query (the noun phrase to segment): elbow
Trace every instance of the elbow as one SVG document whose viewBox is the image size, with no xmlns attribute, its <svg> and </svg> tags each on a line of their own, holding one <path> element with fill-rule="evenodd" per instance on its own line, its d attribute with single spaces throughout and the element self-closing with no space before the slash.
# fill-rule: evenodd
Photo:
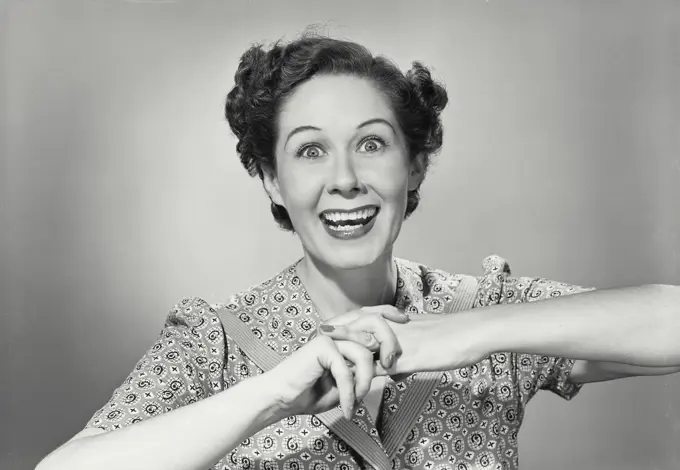
<svg viewBox="0 0 680 470">
<path fill-rule="evenodd" d="M 68 442 L 54 450 L 40 461 L 35 468 L 35 470 L 60 470 L 66 468 L 73 469 L 78 468 L 68 461 L 68 457 L 65 462 L 64 453 L 64 447 L 68 446 Z"/>
<path fill-rule="evenodd" d="M 61 453 L 59 449 L 58 449 L 53 452 L 41 460 L 35 468 L 35 470 L 61 470 L 66 468 L 71 469 L 80 468 L 79 466 L 75 466 L 71 463 L 65 462 Z"/>
<path fill-rule="evenodd" d="M 36 465 L 35 470 L 52 470 L 53 466 L 49 463 L 50 459 L 49 455 L 45 457 Z"/>
<path fill-rule="evenodd" d="M 39 462 L 35 468 L 35 470 L 56 470 L 62 468 L 68 468 L 68 466 L 58 462 L 59 458 L 58 460 L 59 449 L 55 449 L 55 450 L 46 456 Z"/>
</svg>

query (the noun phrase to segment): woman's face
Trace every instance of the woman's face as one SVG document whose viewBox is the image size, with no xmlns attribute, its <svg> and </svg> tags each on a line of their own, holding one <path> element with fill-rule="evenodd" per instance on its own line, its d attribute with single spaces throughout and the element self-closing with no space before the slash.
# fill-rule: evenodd
<svg viewBox="0 0 680 470">
<path fill-rule="evenodd" d="M 265 187 L 274 202 L 286 208 L 307 255 L 335 269 L 352 269 L 370 265 L 384 255 L 391 255 L 392 246 L 398 235 L 404 218 L 408 191 L 417 188 L 422 177 L 421 159 L 410 160 L 404 137 L 388 101 L 370 81 L 352 76 L 323 75 L 315 77 L 299 86 L 283 106 L 279 117 L 276 147 L 276 176 L 265 177 Z"/>
</svg>

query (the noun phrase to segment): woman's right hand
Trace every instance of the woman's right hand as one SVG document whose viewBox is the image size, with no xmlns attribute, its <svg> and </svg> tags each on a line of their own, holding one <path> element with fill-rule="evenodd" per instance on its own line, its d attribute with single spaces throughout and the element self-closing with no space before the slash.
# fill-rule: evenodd
<svg viewBox="0 0 680 470">
<path fill-rule="evenodd" d="M 340 404 L 346 418 L 351 420 L 355 404 L 368 393 L 375 371 L 373 353 L 365 347 L 352 341 L 335 341 L 327 336 L 319 335 L 265 374 L 276 395 L 277 414 L 288 416 L 302 414 L 317 414 L 328 410 Z"/>
</svg>

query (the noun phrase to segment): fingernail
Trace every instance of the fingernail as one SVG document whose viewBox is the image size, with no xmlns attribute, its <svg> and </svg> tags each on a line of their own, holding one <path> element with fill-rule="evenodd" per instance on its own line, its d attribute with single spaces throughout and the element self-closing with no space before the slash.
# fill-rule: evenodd
<svg viewBox="0 0 680 470">
<path fill-rule="evenodd" d="M 326 332 L 333 332 L 335 328 L 331 325 L 321 325 L 320 327 L 321 331 Z"/>
<path fill-rule="evenodd" d="M 390 353 L 388 356 L 387 361 L 387 368 L 391 368 L 392 367 L 394 363 L 395 355 L 394 353 Z"/>
</svg>

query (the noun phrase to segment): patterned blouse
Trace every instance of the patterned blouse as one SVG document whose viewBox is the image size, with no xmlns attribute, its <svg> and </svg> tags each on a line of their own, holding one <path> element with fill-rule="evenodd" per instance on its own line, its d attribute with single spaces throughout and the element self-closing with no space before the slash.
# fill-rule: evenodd
<svg viewBox="0 0 680 470">
<path fill-rule="evenodd" d="M 517 353 L 496 353 L 473 365 L 455 370 L 411 374 L 405 377 L 387 378 L 376 423 L 372 420 L 366 407 L 360 403 L 350 423 L 342 417 L 342 426 L 331 429 L 316 415 L 291 416 L 263 429 L 244 441 L 215 464 L 212 469 L 348 470 L 353 469 L 424 469 L 429 470 L 518 469 L 518 434 L 528 402 L 539 389 L 549 390 L 568 400 L 576 395 L 581 387 L 567 380 L 575 361 L 570 359 Z M 184 298 L 171 311 L 157 340 L 106 404 L 85 425 L 107 431 L 118 429 L 216 394 L 264 371 L 239 346 L 221 322 L 216 310 L 223 307 L 237 315 L 260 341 L 283 358 L 303 346 L 322 321 L 296 272 L 296 263 L 269 280 L 233 297 L 228 304 L 211 306 L 200 298 Z M 476 278 L 477 288 L 473 308 L 497 304 L 528 302 L 593 290 L 538 278 L 512 277 L 507 262 L 498 256 L 489 256 L 483 261 L 484 275 Z M 410 315 L 443 313 L 455 299 L 462 280 L 472 276 L 454 275 L 398 258 L 397 304 Z"/>
</svg>

